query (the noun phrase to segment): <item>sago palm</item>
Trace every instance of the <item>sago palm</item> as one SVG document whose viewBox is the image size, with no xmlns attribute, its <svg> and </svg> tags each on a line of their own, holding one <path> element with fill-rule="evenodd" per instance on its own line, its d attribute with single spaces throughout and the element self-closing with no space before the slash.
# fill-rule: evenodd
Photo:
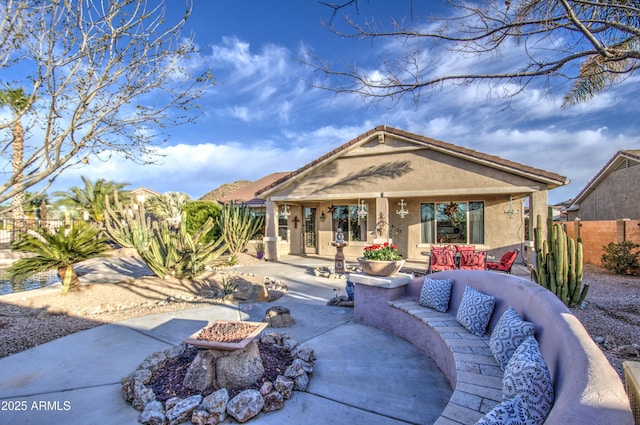
<svg viewBox="0 0 640 425">
<path fill-rule="evenodd" d="M 34 254 L 35 256 L 20 259 L 8 268 L 8 274 L 15 279 L 24 279 L 36 273 L 53 269 L 57 270 L 58 276 L 62 279 L 63 285 L 62 293 L 66 295 L 67 291 L 79 288 L 79 280 L 73 265 L 79 262 L 102 255 L 108 248 L 103 237 L 99 235 L 100 231 L 83 222 L 79 222 L 69 230 L 62 226 L 56 232 L 51 232 L 44 228 L 40 228 L 35 233 L 25 233 L 22 238 L 15 243 L 13 249 Z"/>
</svg>

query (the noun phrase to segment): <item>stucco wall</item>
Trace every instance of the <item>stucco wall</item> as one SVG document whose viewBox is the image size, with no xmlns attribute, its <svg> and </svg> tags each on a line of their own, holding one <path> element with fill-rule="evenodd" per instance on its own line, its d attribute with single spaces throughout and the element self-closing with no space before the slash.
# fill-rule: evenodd
<svg viewBox="0 0 640 425">
<path fill-rule="evenodd" d="M 636 219 L 640 219 L 640 166 L 632 166 L 615 170 L 605 177 L 594 189 L 591 193 L 587 194 L 579 204 L 579 211 L 568 211 L 568 219 L 573 220 L 579 218 L 584 221 L 589 220 L 614 220 L 623 218 Z"/>
</svg>

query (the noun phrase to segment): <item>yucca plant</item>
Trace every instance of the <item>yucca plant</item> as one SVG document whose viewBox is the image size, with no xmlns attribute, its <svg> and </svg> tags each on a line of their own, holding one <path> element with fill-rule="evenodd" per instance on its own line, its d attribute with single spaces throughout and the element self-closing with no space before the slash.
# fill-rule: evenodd
<svg viewBox="0 0 640 425">
<path fill-rule="evenodd" d="M 104 238 L 100 236 L 100 230 L 93 228 L 86 223 L 80 221 L 68 230 L 63 226 L 52 232 L 43 227 L 29 233 L 24 233 L 21 238 L 14 243 L 13 249 L 34 254 L 35 256 L 20 259 L 8 268 L 8 273 L 13 279 L 21 280 L 39 272 L 55 269 L 62 280 L 63 285 L 62 292 L 64 294 L 79 287 L 79 280 L 73 265 L 82 261 L 104 255 L 108 247 Z"/>
</svg>

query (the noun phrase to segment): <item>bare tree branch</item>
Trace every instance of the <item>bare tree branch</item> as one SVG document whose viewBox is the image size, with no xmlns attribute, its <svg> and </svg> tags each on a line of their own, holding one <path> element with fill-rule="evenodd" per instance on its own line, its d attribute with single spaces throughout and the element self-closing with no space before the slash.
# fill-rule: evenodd
<svg viewBox="0 0 640 425">
<path fill-rule="evenodd" d="M 497 2 L 486 2 L 481 8 L 470 3 L 453 1 L 449 2 L 452 13 L 447 17 L 430 18 L 407 25 L 393 20 L 391 30 L 382 30 L 372 19 L 360 22 L 345 16 L 349 32 L 333 30 L 338 36 L 373 40 L 380 39 L 397 45 L 395 49 L 405 52 L 398 58 L 385 58 L 374 71 L 363 71 L 353 64 L 337 67 L 309 54 L 301 60 L 326 78 L 323 82 L 313 82 L 314 86 L 340 93 L 353 93 L 372 100 L 393 99 L 410 94 L 419 103 L 426 89 L 435 90 L 442 88 L 444 83 L 465 85 L 478 81 L 501 82 L 521 85 L 521 90 L 538 77 L 574 81 L 573 86 L 564 96 L 564 106 L 585 101 L 634 74 L 640 66 L 640 4 L 635 0 L 528 0 Z M 459 55 L 460 59 L 475 56 L 480 60 L 499 58 L 508 51 L 522 54 L 521 60 L 487 65 L 485 70 L 474 70 L 470 72 L 438 71 L 441 61 L 451 55 Z M 354 4 L 346 1 L 333 9 L 334 14 Z"/>
<path fill-rule="evenodd" d="M 119 155 L 140 163 L 153 163 L 157 146 L 167 140 L 170 130 L 179 125 L 191 122 L 199 115 L 197 100 L 213 83 L 208 70 L 203 68 L 193 36 L 182 32 L 186 20 L 191 12 L 191 0 L 184 0 L 184 15 L 168 18 L 163 1 L 134 0 L 112 1 L 93 0 L 42 2 L 27 0 L 7 0 L 0 3 L 0 40 L 9 41 L 0 46 L 0 68 L 3 72 L 4 87 L 22 87 L 29 96 L 31 107 L 9 119 L 0 120 L 0 152 L 3 157 L 11 152 L 8 130 L 18 120 L 23 122 L 27 137 L 22 176 L 14 170 L 0 170 L 0 203 L 16 195 L 16 187 L 28 188 L 38 184 L 49 184 L 66 169 L 82 162 Z"/>
</svg>

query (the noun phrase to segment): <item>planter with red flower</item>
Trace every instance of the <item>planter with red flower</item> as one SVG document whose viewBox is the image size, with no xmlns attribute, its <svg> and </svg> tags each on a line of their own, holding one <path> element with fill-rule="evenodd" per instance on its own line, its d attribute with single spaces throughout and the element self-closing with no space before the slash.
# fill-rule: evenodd
<svg viewBox="0 0 640 425">
<path fill-rule="evenodd" d="M 401 269 L 405 262 L 398 250 L 397 246 L 393 245 L 388 242 L 381 244 L 375 244 L 365 247 L 363 257 L 357 258 L 358 262 L 364 273 L 375 276 L 391 276 L 396 274 Z"/>
</svg>

